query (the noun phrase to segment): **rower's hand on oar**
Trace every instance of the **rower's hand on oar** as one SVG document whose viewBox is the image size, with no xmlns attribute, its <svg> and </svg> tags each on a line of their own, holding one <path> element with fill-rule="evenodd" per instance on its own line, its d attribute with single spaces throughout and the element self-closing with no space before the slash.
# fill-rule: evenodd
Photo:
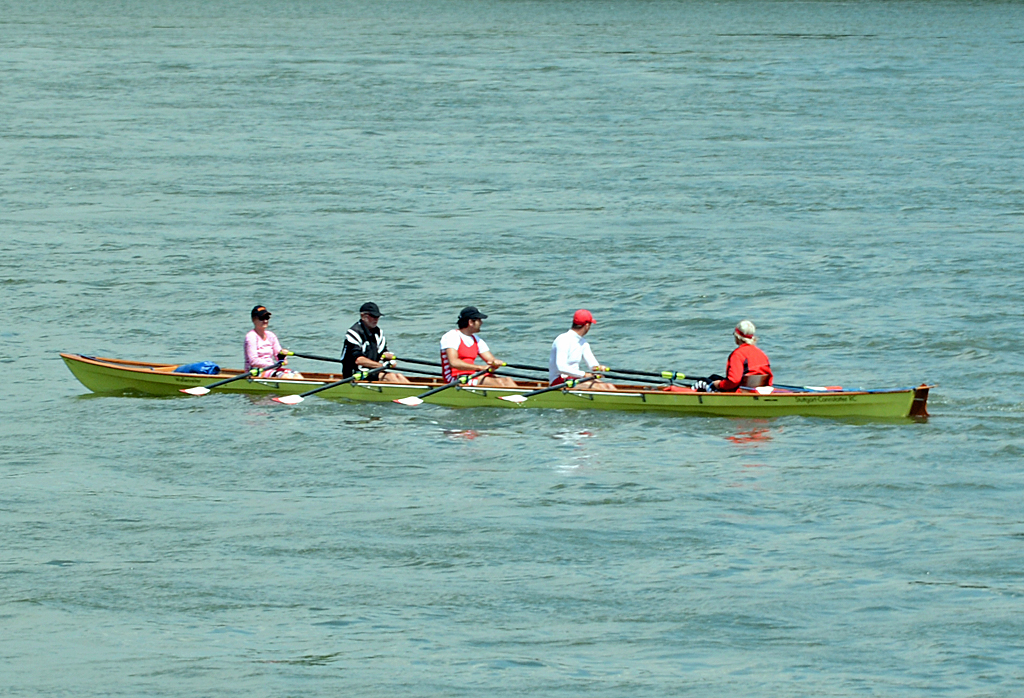
<svg viewBox="0 0 1024 698">
<path fill-rule="evenodd" d="M 578 387 L 582 384 L 596 380 L 595 376 L 580 378 L 573 378 L 557 384 L 529 392 L 499 397 L 500 400 L 520 404 L 526 402 L 530 397 L 553 391 L 563 391 Z"/>
<path fill-rule="evenodd" d="M 713 382 L 705 380 L 696 380 L 693 384 L 693 390 L 697 392 L 714 392 Z"/>
<path fill-rule="evenodd" d="M 355 381 L 360 381 L 365 380 L 383 371 L 385 367 L 382 367 L 371 370 L 365 370 L 353 373 L 350 377 L 326 384 L 305 392 L 298 395 L 290 395 L 271 398 L 277 402 L 289 405 L 295 405 L 301 402 L 307 397 L 314 394 Z"/>
<path fill-rule="evenodd" d="M 507 365 L 506 363 L 495 359 L 489 362 L 488 372 L 493 373 L 499 369 Z"/>
</svg>

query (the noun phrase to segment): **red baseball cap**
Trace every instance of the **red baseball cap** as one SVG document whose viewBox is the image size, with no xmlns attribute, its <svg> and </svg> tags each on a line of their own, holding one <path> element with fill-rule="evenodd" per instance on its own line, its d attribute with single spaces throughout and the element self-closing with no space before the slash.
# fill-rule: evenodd
<svg viewBox="0 0 1024 698">
<path fill-rule="evenodd" d="M 573 318 L 573 325 L 579 325 L 592 324 L 596 322 L 589 310 L 581 309 L 575 312 Z"/>
</svg>

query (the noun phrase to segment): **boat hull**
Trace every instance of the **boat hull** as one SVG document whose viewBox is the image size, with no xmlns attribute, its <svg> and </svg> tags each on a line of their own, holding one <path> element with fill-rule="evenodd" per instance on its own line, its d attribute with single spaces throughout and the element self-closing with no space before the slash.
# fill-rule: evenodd
<svg viewBox="0 0 1024 698">
<path fill-rule="evenodd" d="M 636 412 L 666 412 L 690 415 L 762 418 L 789 415 L 799 415 L 838 418 L 892 418 L 927 417 L 926 403 L 930 386 L 877 390 L 812 392 L 795 392 L 778 389 L 766 396 L 755 392 L 725 393 L 669 392 L 643 385 L 617 384 L 618 392 L 581 390 L 553 391 L 534 396 L 519 404 L 498 398 L 545 387 L 547 383 L 519 381 L 516 388 L 457 387 L 431 395 L 426 402 L 451 407 L 489 407 L 509 409 L 545 408 L 550 409 L 599 409 Z M 206 385 L 241 374 L 235 369 L 216 375 L 173 373 L 177 365 L 129 361 L 72 354 L 61 354 L 69 369 L 84 386 L 96 393 L 134 393 L 157 396 L 182 396 L 181 389 Z M 417 395 L 444 384 L 438 379 L 424 378 L 409 384 L 354 382 L 318 392 L 318 397 L 352 403 L 385 402 Z M 216 388 L 217 392 L 273 396 L 296 395 L 341 379 L 339 374 L 303 372 L 303 379 L 268 379 L 238 380 Z"/>
</svg>

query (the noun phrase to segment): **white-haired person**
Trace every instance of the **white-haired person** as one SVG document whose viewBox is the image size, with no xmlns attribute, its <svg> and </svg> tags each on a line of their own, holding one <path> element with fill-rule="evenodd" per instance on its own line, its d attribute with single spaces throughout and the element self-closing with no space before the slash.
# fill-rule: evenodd
<svg viewBox="0 0 1024 698">
<path fill-rule="evenodd" d="M 693 389 L 701 392 L 734 392 L 743 387 L 753 388 L 773 384 L 773 375 L 768 357 L 763 351 L 756 346 L 755 326 L 750 320 L 742 320 L 734 330 L 734 339 L 737 347 L 730 355 L 727 362 L 727 370 L 725 378 L 711 381 L 695 381 Z"/>
</svg>

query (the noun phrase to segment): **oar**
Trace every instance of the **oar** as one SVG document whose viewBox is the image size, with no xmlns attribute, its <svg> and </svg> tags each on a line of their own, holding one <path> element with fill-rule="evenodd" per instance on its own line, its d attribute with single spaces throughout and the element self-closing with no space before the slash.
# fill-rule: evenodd
<svg viewBox="0 0 1024 698">
<path fill-rule="evenodd" d="M 404 367 L 401 370 L 402 373 L 415 374 L 433 377 L 436 378 L 441 378 L 440 374 L 436 371 L 427 371 L 416 369 Z"/>
<path fill-rule="evenodd" d="M 656 378 L 646 378 L 630 375 L 621 375 L 615 372 L 608 372 L 600 374 L 604 377 L 608 378 L 636 383 L 652 383 L 656 384 L 663 383 L 667 380 L 670 382 L 674 380 L 666 377 Z M 698 378 L 690 378 L 686 380 L 701 380 Z M 676 374 L 682 379 L 683 374 Z"/>
<path fill-rule="evenodd" d="M 391 367 L 386 365 L 367 371 L 360 371 L 347 378 L 321 386 L 297 395 L 289 395 L 281 397 L 275 397 L 271 400 L 284 404 L 293 405 L 300 403 L 307 397 L 325 390 L 339 386 L 354 381 L 367 379 Z"/>
<path fill-rule="evenodd" d="M 338 363 L 342 363 L 341 359 L 317 355 L 298 353 L 289 351 L 287 352 L 282 352 L 284 355 L 293 356 L 315 360 Z"/>
<path fill-rule="evenodd" d="M 421 394 L 417 396 L 411 396 L 404 398 L 392 400 L 394 402 L 408 406 L 417 406 L 423 403 L 425 398 L 458 385 L 467 383 L 471 380 L 484 374 L 493 371 L 491 366 L 468 376 L 461 376 L 444 385 Z"/>
<path fill-rule="evenodd" d="M 614 373 L 627 374 L 633 376 L 646 376 L 664 379 L 665 380 L 682 380 L 687 378 L 683 372 L 673 371 L 650 372 L 622 369 L 614 369 Z M 550 367 L 505 363 L 508 368 L 533 371 L 548 372 Z M 439 367 L 439 363 L 415 359 L 405 358 L 398 358 L 399 361 Z M 609 373 L 605 374 L 614 377 L 618 377 L 624 380 L 631 380 L 621 376 L 614 376 Z"/>
<path fill-rule="evenodd" d="M 775 384 L 772 386 L 760 386 L 763 387 L 769 387 L 782 388 L 793 391 L 802 392 L 826 392 L 843 391 L 843 386 L 796 386 L 780 384 Z M 761 391 L 757 388 L 748 388 L 741 385 L 742 389 L 756 390 Z"/>
<path fill-rule="evenodd" d="M 255 377 L 264 371 L 277 369 L 283 365 L 284 359 L 268 367 L 254 367 L 244 372 L 237 376 L 223 380 L 204 386 L 198 386 L 186 389 L 180 389 L 181 392 L 196 396 L 202 396 L 208 394 L 212 389 L 238 380 Z"/>
<path fill-rule="evenodd" d="M 686 378 L 685 373 L 673 371 L 651 372 L 622 369 L 615 368 L 614 371 L 621 374 L 626 374 L 640 376 L 647 376 L 660 378 L 668 380 L 681 380 Z"/>
<path fill-rule="evenodd" d="M 291 352 L 292 351 L 282 352 L 282 355 L 293 356 L 315 360 L 337 363 L 344 363 L 342 359 L 317 355 Z M 406 359 L 396 359 L 393 361 L 408 361 L 414 363 L 423 363 L 427 365 L 440 366 L 440 364 L 430 364 L 427 362 L 418 361 Z M 393 363 L 389 368 L 394 368 Z"/>
<path fill-rule="evenodd" d="M 651 372 L 622 369 L 615 369 L 611 374 L 607 371 L 602 372 L 607 376 L 627 380 L 631 379 L 623 376 L 615 376 L 614 373 L 623 374 L 627 374 L 631 376 L 647 376 L 669 380 L 681 380 L 686 378 L 685 373 L 674 371 Z M 506 364 L 509 368 L 547 372 L 550 368 L 537 366 L 513 364 Z"/>
<path fill-rule="evenodd" d="M 416 359 L 398 357 L 397 361 L 436 367 L 440 367 L 441 363 Z M 502 362 L 502 367 L 517 368 L 527 370 L 543 371 L 547 372 L 548 368 L 543 368 L 513 364 L 509 364 Z M 503 372 L 503 375 L 514 378 L 520 378 L 524 380 L 536 381 L 537 377 L 520 374 Z"/>
<path fill-rule="evenodd" d="M 649 372 L 621 369 L 614 369 L 614 372 L 621 374 L 627 374 L 635 376 L 647 376 L 659 378 L 667 380 L 681 380 L 686 378 L 685 373 L 674 371 Z M 515 369 L 548 372 L 550 367 L 526 365 L 507 363 L 506 366 Z M 602 371 L 606 375 L 613 375 L 606 371 Z M 622 378 L 626 381 L 630 378 Z"/>
<path fill-rule="evenodd" d="M 397 357 L 397 361 L 428 366 L 436 367 L 440 367 L 442 365 L 438 362 L 434 362 L 418 359 L 407 358 Z"/>
<path fill-rule="evenodd" d="M 284 352 L 285 355 L 322 361 L 337 363 L 344 363 L 341 359 L 317 355 L 291 352 Z M 412 363 L 436 367 L 440 367 L 440 363 L 413 359 L 395 357 L 394 361 Z"/>
<path fill-rule="evenodd" d="M 555 385 L 525 393 L 499 397 L 499 399 L 519 404 L 527 401 L 529 397 L 549 392 L 560 390 L 566 390 L 597 379 L 597 375 L 592 377 L 580 379 L 571 379 Z"/>
<path fill-rule="evenodd" d="M 538 381 L 537 377 L 524 374 L 503 371 L 502 375 L 514 378 L 518 378 L 527 381 L 536 382 Z M 438 373 L 403 367 L 404 368 L 398 369 L 405 374 L 417 374 L 438 377 Z M 398 361 L 402 361 L 402 359 L 397 359 Z"/>
<path fill-rule="evenodd" d="M 543 367 L 527 365 L 511 364 L 507 364 L 508 367 L 511 368 L 544 372 L 548 372 L 550 367 Z"/>
</svg>

